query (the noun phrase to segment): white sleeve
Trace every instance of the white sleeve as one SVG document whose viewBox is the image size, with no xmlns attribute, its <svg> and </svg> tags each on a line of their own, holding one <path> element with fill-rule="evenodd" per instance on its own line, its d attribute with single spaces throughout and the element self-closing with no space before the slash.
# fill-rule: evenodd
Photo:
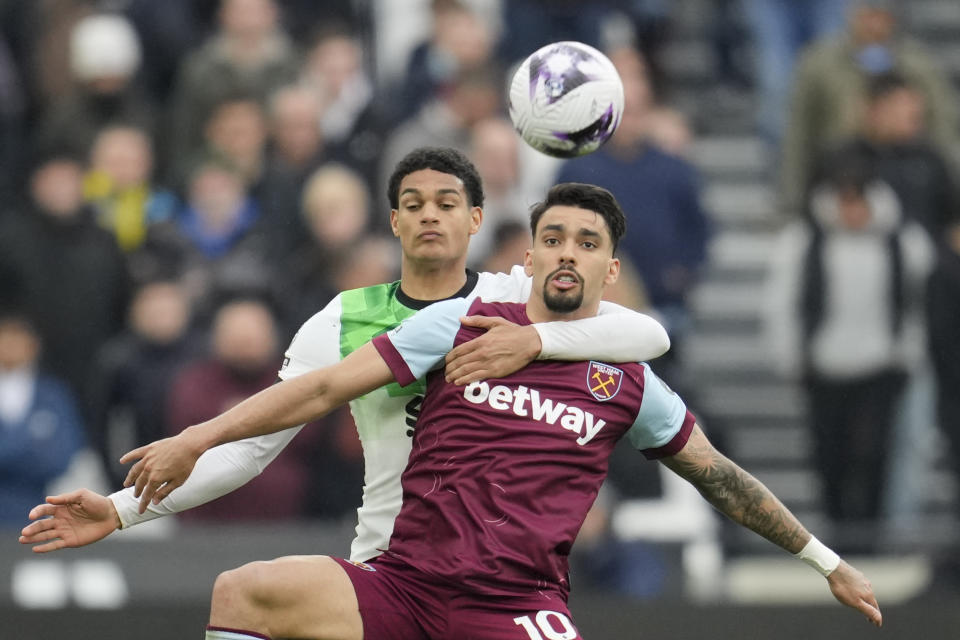
<svg viewBox="0 0 960 640">
<path fill-rule="evenodd" d="M 139 499 L 134 497 L 134 487 L 115 492 L 109 496 L 115 507 L 124 528 L 160 517 L 183 511 L 206 503 L 227 494 L 242 486 L 261 473 L 266 466 L 270 463 L 301 429 L 303 425 L 271 434 L 233 442 L 210 449 L 202 454 L 187 481 L 158 504 L 150 504 L 144 514 L 138 513 Z"/>
<path fill-rule="evenodd" d="M 203 453 L 186 482 L 175 490 L 158 505 L 150 504 L 144 514 L 138 513 L 139 499 L 135 498 L 132 487 L 109 495 L 119 515 L 123 528 L 195 507 L 220 497 L 242 486 L 261 473 L 304 426 L 300 425 L 275 433 L 237 441 L 218 446 Z M 287 351 L 279 376 L 283 379 L 295 377 L 308 371 L 332 364 L 339 360 L 340 301 L 339 296 L 305 323 L 297 333 Z"/>
<path fill-rule="evenodd" d="M 664 327 L 652 317 L 609 302 L 601 302 L 599 316 L 573 321 L 562 321 L 533 324 L 540 336 L 542 347 L 538 359 L 548 359 L 573 361 L 582 360 L 597 360 L 605 362 L 636 362 L 650 360 L 662 355 L 670 348 L 670 340 Z"/>
<path fill-rule="evenodd" d="M 478 285 L 471 294 L 467 296 L 470 300 L 478 296 L 486 302 L 507 302 L 522 303 L 527 301 L 531 293 L 532 279 L 526 275 L 524 268 L 518 265 L 514 265 L 509 274 L 499 273 L 481 272 L 479 276 Z"/>
</svg>

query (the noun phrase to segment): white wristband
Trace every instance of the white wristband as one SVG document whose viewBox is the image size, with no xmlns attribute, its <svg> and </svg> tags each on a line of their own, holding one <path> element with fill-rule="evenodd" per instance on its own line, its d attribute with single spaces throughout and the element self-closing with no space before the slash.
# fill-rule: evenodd
<svg viewBox="0 0 960 640">
<path fill-rule="evenodd" d="M 828 576 L 831 573 L 838 567 L 840 560 L 839 556 L 815 537 L 812 535 L 809 541 L 800 552 L 793 555 L 815 569 L 824 576 Z"/>
</svg>

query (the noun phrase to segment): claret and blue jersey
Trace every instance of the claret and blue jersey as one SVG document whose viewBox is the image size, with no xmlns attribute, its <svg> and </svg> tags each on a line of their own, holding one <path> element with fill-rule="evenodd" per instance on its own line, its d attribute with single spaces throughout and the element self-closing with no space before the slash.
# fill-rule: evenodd
<svg viewBox="0 0 960 640">
<path fill-rule="evenodd" d="M 373 342 L 401 385 L 427 375 L 427 389 L 408 465 L 402 477 L 404 503 L 395 524 L 388 552 L 426 573 L 491 595 L 557 590 L 566 596 L 567 555 L 606 475 L 609 457 L 617 441 L 624 436 L 648 458 L 677 453 L 685 444 L 695 421 L 680 399 L 661 382 L 646 363 L 611 364 L 596 362 L 535 361 L 513 375 L 463 386 L 448 384 L 439 368 L 451 347 L 476 337 L 480 330 L 459 325 L 463 315 L 498 315 L 518 324 L 530 324 L 523 304 L 459 300 L 436 303 Z"/>
</svg>

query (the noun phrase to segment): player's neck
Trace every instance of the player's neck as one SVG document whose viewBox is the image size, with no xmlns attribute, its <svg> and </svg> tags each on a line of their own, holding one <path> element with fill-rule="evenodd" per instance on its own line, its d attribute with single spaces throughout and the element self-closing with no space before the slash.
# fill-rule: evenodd
<svg viewBox="0 0 960 640">
<path fill-rule="evenodd" d="M 467 279 L 465 265 L 465 261 L 454 264 L 444 263 L 445 264 L 404 261 L 401 271 L 400 287 L 404 294 L 412 298 L 420 300 L 439 300 L 447 298 L 458 292 L 464 285 Z"/>
</svg>

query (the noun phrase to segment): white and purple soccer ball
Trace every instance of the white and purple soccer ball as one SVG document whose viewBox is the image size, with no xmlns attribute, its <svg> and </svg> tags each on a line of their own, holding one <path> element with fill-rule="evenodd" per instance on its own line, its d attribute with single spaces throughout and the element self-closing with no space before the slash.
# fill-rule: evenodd
<svg viewBox="0 0 960 640">
<path fill-rule="evenodd" d="M 514 74 L 510 88 L 509 113 L 516 130 L 529 145 L 541 152 L 554 157 L 569 158 L 593 152 L 609 139 L 621 121 L 624 105 L 624 92 L 621 80 L 612 62 L 601 51 L 580 42 L 562 41 L 544 46 L 526 58 Z"/>
</svg>

